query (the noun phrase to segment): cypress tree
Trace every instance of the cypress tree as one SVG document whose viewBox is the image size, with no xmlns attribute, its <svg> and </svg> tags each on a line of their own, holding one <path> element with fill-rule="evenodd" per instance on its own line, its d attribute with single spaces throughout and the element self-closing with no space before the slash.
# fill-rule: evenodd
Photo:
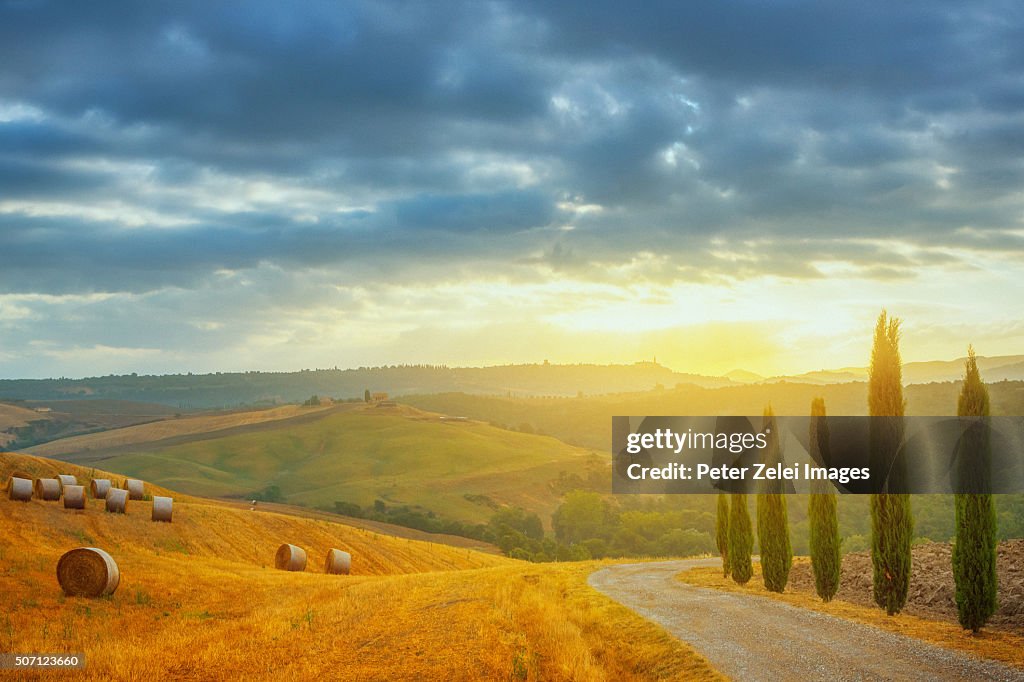
<svg viewBox="0 0 1024 682">
<path fill-rule="evenodd" d="M 823 601 L 828 602 L 835 596 L 839 586 L 841 570 L 840 540 L 837 517 L 837 501 L 834 488 L 828 481 L 815 479 L 811 483 L 808 514 L 810 529 L 809 547 L 816 592 Z M 829 437 L 824 398 L 815 398 L 811 404 L 811 417 L 809 429 L 810 457 L 818 464 L 827 464 L 829 459 Z"/>
<path fill-rule="evenodd" d="M 729 505 L 730 509 L 728 529 L 728 549 L 729 571 L 736 583 L 745 584 L 751 579 L 752 571 L 751 553 L 753 542 L 753 537 L 750 518 L 747 506 L 747 495 L 740 493 L 732 493 Z"/>
<path fill-rule="evenodd" d="M 902 388 L 902 367 L 899 350 L 900 322 L 899 318 L 889 318 L 883 309 L 876 324 L 869 374 L 868 403 L 871 419 L 869 429 L 869 454 L 873 476 L 885 476 L 881 493 L 871 495 L 870 503 L 872 531 L 873 594 L 876 603 L 890 615 L 900 612 L 905 604 L 908 594 L 911 569 L 911 549 L 913 521 L 909 494 L 899 492 L 889 493 L 890 488 L 899 491 L 905 481 L 904 462 L 897 456 L 903 439 L 905 403 Z"/>
<path fill-rule="evenodd" d="M 991 458 L 988 420 L 984 419 L 969 425 L 962 438 L 958 456 L 959 489 L 967 491 L 955 496 L 956 537 L 952 555 L 953 570 L 956 588 L 955 594 L 959 622 L 963 628 L 978 633 L 997 608 L 997 583 L 996 560 L 997 553 L 996 516 L 991 493 Z M 988 417 L 990 410 L 988 391 L 981 379 L 974 350 L 969 348 L 965 369 L 965 377 L 958 401 L 958 417 Z"/>
<path fill-rule="evenodd" d="M 783 492 L 783 481 L 767 480 L 761 482 L 761 491 L 757 496 L 757 527 L 760 550 L 763 582 L 768 590 L 781 593 L 785 588 L 792 563 L 792 553 L 788 525 L 788 515 L 786 498 Z M 762 462 L 769 466 L 774 466 L 782 461 L 776 423 L 771 407 L 765 409 L 762 429 L 767 438 L 767 445 L 762 452 Z"/>
<path fill-rule="evenodd" d="M 722 559 L 723 574 L 728 578 L 730 571 L 728 555 L 729 533 L 729 504 L 727 495 L 719 492 L 717 502 L 716 533 L 716 542 L 719 553 Z"/>
</svg>

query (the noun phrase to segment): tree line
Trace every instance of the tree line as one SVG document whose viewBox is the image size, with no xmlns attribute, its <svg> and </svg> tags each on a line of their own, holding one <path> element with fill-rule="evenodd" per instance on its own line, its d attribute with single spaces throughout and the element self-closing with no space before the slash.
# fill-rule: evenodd
<svg viewBox="0 0 1024 682">
<path fill-rule="evenodd" d="M 955 529 L 952 562 L 958 618 L 962 627 L 977 634 L 997 608 L 997 515 L 990 487 L 990 449 L 988 424 L 981 420 L 979 428 L 966 430 L 957 457 L 961 481 L 971 481 L 970 492 L 954 495 Z M 872 348 L 868 387 L 868 412 L 872 418 L 869 436 L 870 460 L 875 471 L 889 471 L 891 481 L 906 475 L 902 458 L 896 457 L 903 435 L 905 407 L 900 354 L 900 320 L 882 312 L 877 321 Z M 870 496 L 871 542 L 874 602 L 889 615 L 899 613 L 906 605 L 912 569 L 913 512 L 909 493 L 883 492 Z M 827 603 L 838 593 L 841 577 L 841 548 L 835 491 L 825 482 L 815 482 L 808 503 L 810 556 L 817 594 Z M 763 581 L 767 590 L 783 592 L 792 562 L 786 498 L 773 482 L 767 482 L 757 496 L 756 512 Z M 718 496 L 715 538 L 724 574 L 742 585 L 753 576 L 752 558 L 753 535 L 746 494 L 722 494 Z M 974 349 L 969 347 L 957 409 L 958 417 L 989 417 L 990 403 L 987 389 L 981 378 Z M 810 440 L 812 457 L 821 462 L 821 447 L 828 447 L 825 400 L 818 398 L 811 402 Z M 766 463 L 774 464 L 779 456 L 778 443 L 769 443 L 762 453 Z M 764 413 L 765 427 L 774 420 L 770 406 Z"/>
</svg>

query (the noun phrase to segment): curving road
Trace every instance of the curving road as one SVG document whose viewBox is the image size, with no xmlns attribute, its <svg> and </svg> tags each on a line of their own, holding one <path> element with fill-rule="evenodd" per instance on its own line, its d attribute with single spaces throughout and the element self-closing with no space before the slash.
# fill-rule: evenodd
<svg viewBox="0 0 1024 682">
<path fill-rule="evenodd" d="M 1024 680 L 1024 671 L 942 648 L 917 640 L 763 597 L 751 596 L 685 585 L 674 577 L 680 572 L 694 567 L 720 566 L 719 559 L 697 559 L 652 563 L 615 565 L 592 573 L 588 580 L 592 587 L 666 629 L 669 633 L 693 646 L 720 672 L 737 680 Z"/>
</svg>

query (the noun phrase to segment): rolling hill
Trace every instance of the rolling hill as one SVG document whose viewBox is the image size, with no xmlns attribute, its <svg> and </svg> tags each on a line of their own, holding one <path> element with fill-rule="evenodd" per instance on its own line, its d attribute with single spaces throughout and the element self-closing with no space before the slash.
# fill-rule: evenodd
<svg viewBox="0 0 1024 682">
<path fill-rule="evenodd" d="M 264 406 L 300 402 L 315 394 L 342 400 L 360 400 L 366 390 L 387 392 L 392 395 L 430 394 L 456 392 L 479 395 L 564 397 L 646 391 L 659 387 L 673 388 L 682 385 L 704 388 L 718 388 L 754 383 L 801 383 L 818 385 L 866 381 L 867 370 L 863 367 L 826 368 L 800 374 L 766 377 L 738 368 L 721 377 L 677 371 L 656 362 L 644 361 L 627 364 L 557 364 L 541 363 L 480 367 L 450 367 L 438 365 L 403 365 L 341 369 L 320 369 L 295 372 L 228 372 L 143 376 L 133 375 L 48 379 L 0 379 L 0 400 L 32 401 L 59 410 L 77 402 L 112 401 L 158 404 L 168 411 Z M 963 373 L 963 358 L 911 363 L 904 364 L 904 382 L 910 384 L 957 381 Z M 1024 355 L 978 357 L 979 367 L 988 382 L 1024 380 Z"/>
<path fill-rule="evenodd" d="M 170 419 L 178 415 L 174 409 L 164 405 L 117 400 L 93 399 L 94 400 L 17 401 L 10 403 L 0 403 L 0 447 L 16 449 L 52 440 L 65 438 L 77 435 Z"/>
<path fill-rule="evenodd" d="M 645 390 L 659 384 L 671 386 L 681 383 L 705 386 L 720 386 L 734 383 L 726 378 L 679 372 L 653 362 L 613 365 L 579 364 L 553 364 L 546 362 L 540 363 L 483 367 L 454 367 L 427 365 L 405 365 L 348 369 L 321 369 L 296 372 L 254 372 L 144 376 L 131 375 L 95 377 L 76 379 L 0 379 L 0 399 L 44 400 L 87 399 L 116 399 L 159 403 L 181 409 L 193 409 L 302 401 L 314 394 L 343 399 L 361 399 L 366 389 L 394 394 L 457 391 L 481 394 L 560 395 Z"/>
<path fill-rule="evenodd" d="M 501 429 L 473 421 L 454 419 L 405 407 L 383 409 L 359 404 L 300 414 L 295 417 L 160 439 L 166 433 L 164 423 L 76 439 L 73 443 L 94 445 L 93 438 L 112 445 L 108 448 L 70 451 L 59 441 L 36 448 L 32 452 L 59 452 L 63 460 L 116 470 L 192 494 L 217 497 L 249 497 L 274 485 L 288 503 L 332 509 L 337 500 L 369 507 L 378 499 L 389 505 L 418 507 L 458 521 L 478 523 L 489 519 L 497 505 L 510 504 L 536 512 L 547 521 L 563 493 L 555 485 L 562 471 L 586 478 L 590 472 L 607 472 L 609 456 L 570 446 L 555 439 Z M 152 441 L 138 440 L 147 432 Z"/>
<path fill-rule="evenodd" d="M 67 437 L 29 447 L 34 454 L 50 457 L 71 453 L 89 451 L 101 451 L 113 448 L 173 438 L 186 437 L 266 422 L 318 415 L 322 412 L 349 409 L 353 406 L 343 404 L 339 406 L 309 407 L 291 405 L 253 410 L 243 410 L 201 414 L 162 419 L 148 423 L 109 429 L 92 433 Z"/>
<path fill-rule="evenodd" d="M 168 495 L 175 497 L 173 524 L 148 524 L 150 502 L 128 502 L 128 515 L 102 514 L 102 501 L 89 499 L 87 513 L 71 512 L 54 503 L 7 504 L 3 508 L 10 530 L 16 520 L 20 525 L 8 538 L 13 544 L 58 545 L 70 538 L 89 545 L 112 546 L 129 542 L 137 549 L 155 553 L 176 553 L 212 561 L 226 558 L 260 567 L 273 566 L 273 551 L 290 537 L 301 537 L 312 558 L 322 557 L 330 547 L 350 548 L 364 559 L 352 568 L 354 574 L 378 575 L 472 568 L 501 565 L 501 557 L 469 550 L 403 539 L 345 525 L 263 510 L 255 512 L 183 494 L 147 481 L 147 494 Z M 0 457 L 0 480 L 6 482 L 12 474 L 22 473 L 34 478 L 71 472 L 85 485 L 93 478 L 123 479 L 124 475 L 31 456 L 3 453 Z M 317 562 L 307 570 L 323 571 Z"/>
<path fill-rule="evenodd" d="M 19 672 L 19 680 L 192 679 L 306 680 L 310 679 L 473 680 L 483 679 L 564 680 L 719 679 L 702 657 L 649 622 L 588 588 L 584 580 L 596 564 L 533 565 L 468 550 L 386 536 L 332 522 L 237 509 L 227 504 L 175 495 L 174 523 L 151 523 L 146 502 L 130 502 L 127 515 L 105 514 L 93 499 L 85 511 L 66 511 L 56 502 L 16 502 L 0 497 L 0 650 L 10 652 L 65 652 L 85 655 L 85 670 Z M 106 549 L 118 564 L 122 579 L 114 595 L 97 599 L 64 597 L 53 575 L 56 562 L 64 552 L 85 545 Z M 0 481 L 12 471 L 89 473 L 70 464 L 0 452 Z M 271 569 L 275 548 L 285 540 L 307 548 L 311 559 L 307 572 L 293 573 Z M 353 554 L 353 576 L 326 576 L 320 567 L 324 551 L 335 545 Z"/>
<path fill-rule="evenodd" d="M 779 382 L 730 386 L 713 389 L 687 386 L 671 389 L 622 394 L 565 398 L 520 398 L 496 396 L 480 396 L 458 393 L 402 396 L 403 401 L 420 409 L 464 415 L 470 418 L 514 428 L 523 428 L 550 435 L 570 444 L 607 452 L 611 441 L 611 418 L 616 415 L 760 415 L 765 406 L 770 404 L 777 415 L 806 415 L 813 397 L 823 397 L 830 415 L 863 415 L 867 413 L 867 385 L 864 381 L 819 385 L 804 383 Z M 956 411 L 959 384 L 952 382 L 912 384 L 905 387 L 908 415 L 953 415 Z M 1024 381 L 1007 381 L 988 384 L 994 415 L 1024 415 Z"/>
<path fill-rule="evenodd" d="M 7 447 L 18 438 L 16 430 L 27 426 L 34 421 L 50 421 L 50 416 L 38 413 L 33 410 L 21 405 L 4 403 L 0 403 L 0 448 Z"/>
</svg>

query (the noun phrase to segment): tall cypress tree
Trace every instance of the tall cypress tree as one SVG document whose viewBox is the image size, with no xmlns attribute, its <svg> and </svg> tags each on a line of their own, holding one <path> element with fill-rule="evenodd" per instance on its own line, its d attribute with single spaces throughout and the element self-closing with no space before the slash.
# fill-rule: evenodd
<svg viewBox="0 0 1024 682">
<path fill-rule="evenodd" d="M 753 573 L 751 558 L 753 539 L 750 517 L 747 507 L 747 494 L 733 493 L 730 497 L 730 509 L 728 529 L 729 535 L 728 549 L 729 571 L 733 579 L 740 584 L 746 584 L 750 579 Z"/>
<path fill-rule="evenodd" d="M 869 427 L 869 453 L 872 476 L 886 476 L 882 483 L 882 493 L 872 495 L 870 501 L 872 532 L 873 594 L 876 603 L 890 615 L 900 612 L 907 600 L 911 570 L 911 549 L 913 523 L 909 494 L 889 491 L 900 490 L 905 480 L 904 462 L 898 455 L 904 432 L 903 420 L 905 405 L 902 388 L 902 367 L 899 350 L 900 322 L 899 318 L 889 318 L 883 309 L 876 324 L 869 375 L 868 398 L 869 414 L 872 418 Z"/>
<path fill-rule="evenodd" d="M 760 550 L 763 581 L 768 590 L 782 593 L 787 583 L 792 561 L 792 553 L 788 525 L 788 514 L 786 498 L 783 492 L 783 480 L 766 480 L 761 482 L 761 491 L 757 496 L 757 527 Z M 777 426 L 771 406 L 765 409 L 762 430 L 766 435 L 767 445 L 762 452 L 762 462 L 772 468 L 781 461 L 781 457 Z"/>
<path fill-rule="evenodd" d="M 841 570 L 840 540 L 837 517 L 837 501 L 834 488 L 827 480 L 814 479 L 811 483 L 808 514 L 810 529 L 809 547 L 816 592 L 823 601 L 828 602 L 835 596 L 839 586 Z M 811 417 L 809 429 L 810 457 L 817 463 L 827 465 L 829 461 L 829 437 L 824 398 L 814 398 L 811 404 Z"/>
<path fill-rule="evenodd" d="M 981 379 L 974 350 L 969 348 L 964 381 L 958 401 L 958 417 L 980 417 L 984 419 L 966 421 L 957 456 L 958 474 L 958 489 L 966 491 L 955 496 L 956 538 L 952 556 L 953 571 L 956 587 L 955 595 L 959 621 L 963 628 L 978 633 L 997 608 L 997 583 L 996 560 L 997 552 L 996 517 L 991 491 L 991 457 L 988 419 L 990 408 L 988 391 Z"/>
<path fill-rule="evenodd" d="M 722 560 L 723 573 L 727 578 L 730 573 L 730 569 L 728 556 L 729 534 L 729 502 L 725 493 L 719 493 L 717 501 L 716 534 L 716 542 L 718 550 Z"/>
</svg>

